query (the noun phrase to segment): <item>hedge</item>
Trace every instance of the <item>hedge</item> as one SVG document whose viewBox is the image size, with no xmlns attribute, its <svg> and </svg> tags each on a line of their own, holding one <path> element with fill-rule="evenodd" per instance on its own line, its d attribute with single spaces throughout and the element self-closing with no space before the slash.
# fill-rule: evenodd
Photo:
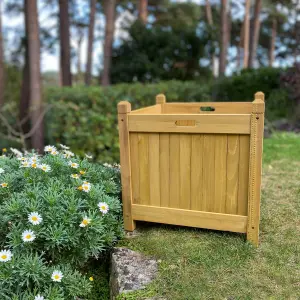
<svg viewBox="0 0 300 300">
<path fill-rule="evenodd" d="M 154 84 L 118 84 L 108 88 L 94 87 L 50 88 L 46 90 L 46 100 L 54 106 L 47 115 L 46 126 L 46 133 L 47 143 L 61 143 L 69 145 L 79 154 L 90 153 L 94 155 L 96 160 L 103 162 L 115 162 L 119 160 L 117 121 L 117 103 L 122 100 L 130 100 L 133 109 L 154 104 L 156 94 L 165 92 L 168 102 L 181 101 L 187 102 L 192 101 L 252 101 L 254 92 L 261 90 L 266 93 L 267 117 L 271 120 L 288 116 L 292 106 L 286 90 L 281 88 L 279 79 L 281 70 L 266 68 L 263 69 L 249 71 L 205 85 L 197 82 L 189 82 L 171 81 Z"/>
</svg>

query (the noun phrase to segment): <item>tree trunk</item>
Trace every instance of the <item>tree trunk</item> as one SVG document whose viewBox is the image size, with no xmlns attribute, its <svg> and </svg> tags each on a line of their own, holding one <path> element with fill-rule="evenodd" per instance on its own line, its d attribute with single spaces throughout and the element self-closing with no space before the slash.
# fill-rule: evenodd
<svg viewBox="0 0 300 300">
<path fill-rule="evenodd" d="M 68 1 L 66 0 L 59 0 L 59 27 L 60 35 L 59 33 L 60 39 L 60 64 L 62 80 L 62 85 L 65 86 L 72 86 L 71 64 L 70 51 L 70 37 L 69 12 L 69 8 Z"/>
<path fill-rule="evenodd" d="M 207 21 L 210 27 L 212 28 L 213 26 L 213 20 L 211 7 L 210 2 L 210 0 L 206 0 L 206 13 Z M 217 62 L 217 58 L 215 54 L 216 53 L 212 53 L 211 58 L 211 64 L 212 72 L 215 78 L 216 77 L 218 76 L 217 68 L 216 70 Z"/>
<path fill-rule="evenodd" d="M 242 49 L 244 40 L 244 25 L 246 24 L 242 23 L 240 34 L 240 38 L 237 51 L 237 69 L 240 70 L 241 68 L 242 53 Z"/>
<path fill-rule="evenodd" d="M 222 76 L 225 74 L 226 67 L 227 53 L 228 32 L 228 25 L 227 6 L 227 0 L 221 0 L 221 29 L 220 48 L 220 54 L 219 71 L 219 75 Z"/>
<path fill-rule="evenodd" d="M 144 23 L 142 24 L 147 24 L 148 14 L 148 0 L 139 0 L 138 5 L 138 11 L 139 19 Z"/>
<path fill-rule="evenodd" d="M 27 5 L 26 12 L 28 20 L 28 43 L 29 63 L 30 95 L 30 113 L 31 129 L 36 128 L 32 135 L 31 139 L 32 143 L 32 147 L 36 149 L 40 152 L 43 150 L 44 141 L 43 128 L 43 123 L 40 119 L 42 114 L 42 97 L 41 84 L 40 61 L 40 49 L 39 28 L 38 21 L 37 0 L 27 0 Z"/>
<path fill-rule="evenodd" d="M 91 0 L 90 9 L 90 18 L 89 33 L 88 40 L 87 59 L 86 69 L 85 78 L 85 83 L 88 87 L 91 83 L 92 73 L 92 66 L 93 52 L 94 32 L 95 22 L 96 6 L 97 0 Z"/>
<path fill-rule="evenodd" d="M 83 33 L 80 29 L 80 32 L 78 32 L 77 49 L 77 71 L 78 79 L 80 79 L 82 71 L 81 68 L 82 63 L 81 60 L 81 54 L 83 38 Z"/>
<path fill-rule="evenodd" d="M 250 26 L 250 20 L 249 15 L 251 2 L 250 0 L 246 0 L 245 4 L 245 8 L 244 27 L 244 53 L 243 64 L 244 68 L 248 68 L 249 56 L 249 44 Z"/>
<path fill-rule="evenodd" d="M 277 33 L 277 20 L 273 16 L 272 23 L 271 38 L 270 42 L 269 55 L 269 66 L 272 67 L 275 59 L 275 45 Z"/>
<path fill-rule="evenodd" d="M 249 67 L 252 68 L 254 67 L 254 63 L 255 63 L 257 49 L 258 45 L 260 28 L 260 20 L 261 4 L 261 0 L 256 0 L 255 3 L 254 17 L 253 20 L 251 28 L 250 38 L 249 57 Z"/>
<path fill-rule="evenodd" d="M 105 34 L 104 49 L 103 53 L 104 53 L 103 71 L 101 81 L 102 86 L 107 86 L 111 84 L 110 76 L 111 62 L 113 41 L 115 25 L 115 16 L 116 0 L 105 0 L 104 5 L 105 3 L 105 13 L 106 19 Z"/>
<path fill-rule="evenodd" d="M 0 111 L 4 101 L 4 56 L 2 32 L 2 6 L 1 8 L 2 1 L 0 0 Z"/>
</svg>

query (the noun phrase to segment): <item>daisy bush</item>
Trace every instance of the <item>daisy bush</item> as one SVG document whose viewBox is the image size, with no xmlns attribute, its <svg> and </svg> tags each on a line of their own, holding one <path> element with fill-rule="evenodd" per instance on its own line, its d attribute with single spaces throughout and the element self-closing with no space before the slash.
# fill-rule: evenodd
<svg viewBox="0 0 300 300">
<path fill-rule="evenodd" d="M 122 233 L 121 205 L 119 199 L 119 169 L 109 165 L 105 166 L 91 163 L 88 156 L 82 159 L 76 156 L 62 144 L 60 147 L 50 146 L 45 147 L 45 154 L 40 156 L 35 153 L 24 153 L 12 148 L 12 154 L 3 154 L 0 158 L 0 299 L 73 299 L 77 297 L 84 298 L 90 291 L 93 283 L 91 279 L 92 274 L 86 274 L 80 270 L 85 270 L 85 265 L 93 259 L 101 259 L 103 252 L 114 244 Z"/>
</svg>

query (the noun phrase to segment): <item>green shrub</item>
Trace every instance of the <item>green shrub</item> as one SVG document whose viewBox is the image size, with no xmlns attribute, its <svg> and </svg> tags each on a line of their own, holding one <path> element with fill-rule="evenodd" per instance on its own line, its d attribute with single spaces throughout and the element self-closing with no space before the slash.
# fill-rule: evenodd
<svg viewBox="0 0 300 300">
<path fill-rule="evenodd" d="M 15 156 L 1 156 L 0 161 L 0 287 L 0 299 L 32 299 L 39 294 L 48 299 L 74 299 L 74 297 L 85 296 L 90 292 L 92 284 L 81 272 L 91 258 L 98 259 L 107 248 L 112 246 L 122 233 L 121 206 L 118 196 L 120 191 L 119 182 L 119 171 L 111 167 L 106 167 L 89 162 L 87 158 L 81 159 L 68 150 L 57 150 L 47 147 L 48 153 L 43 156 L 38 156 L 33 153 L 23 154 L 14 149 Z"/>
</svg>

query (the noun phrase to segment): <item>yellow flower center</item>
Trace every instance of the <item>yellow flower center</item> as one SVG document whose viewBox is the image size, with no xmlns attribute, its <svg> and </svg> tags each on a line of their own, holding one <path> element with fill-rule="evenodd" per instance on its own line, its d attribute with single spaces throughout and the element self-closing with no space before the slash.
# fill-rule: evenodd
<svg viewBox="0 0 300 300">
<path fill-rule="evenodd" d="M 4 254 L 0 257 L 4 260 L 7 259 L 7 255 Z"/>
<path fill-rule="evenodd" d="M 7 187 L 9 185 L 6 183 L 2 183 L 1 186 L 3 187 Z"/>
<path fill-rule="evenodd" d="M 34 168 L 38 167 L 37 166 L 36 163 L 33 163 L 32 166 Z"/>
<path fill-rule="evenodd" d="M 103 210 L 106 210 L 106 206 L 101 206 L 102 211 Z"/>
<path fill-rule="evenodd" d="M 35 216 L 33 216 L 32 219 L 32 221 L 38 221 L 38 218 Z"/>
<path fill-rule="evenodd" d="M 59 281 L 60 277 L 59 275 L 55 275 L 54 277 L 57 281 L 58 279 Z"/>
<path fill-rule="evenodd" d="M 76 164 L 74 163 L 72 163 L 72 167 L 76 167 Z"/>
<path fill-rule="evenodd" d="M 89 280 L 92 281 L 94 280 L 93 277 L 90 277 Z"/>
<path fill-rule="evenodd" d="M 88 225 L 89 223 L 90 222 L 86 219 L 85 219 L 81 222 L 85 225 Z"/>
<path fill-rule="evenodd" d="M 85 174 L 85 171 L 80 171 L 80 174 L 83 175 Z"/>
<path fill-rule="evenodd" d="M 89 187 L 87 186 L 83 186 L 84 191 L 85 190 L 88 190 Z"/>
<path fill-rule="evenodd" d="M 44 170 L 48 169 L 44 166 L 43 168 L 42 166 L 42 170 L 46 171 Z"/>
<path fill-rule="evenodd" d="M 25 239 L 31 239 L 31 235 L 29 234 L 25 236 Z"/>
<path fill-rule="evenodd" d="M 79 185 L 78 190 L 82 190 L 83 188 L 84 187 L 80 186 Z"/>
<path fill-rule="evenodd" d="M 2 149 L 3 152 L 7 152 L 7 149 L 5 148 Z"/>
</svg>

